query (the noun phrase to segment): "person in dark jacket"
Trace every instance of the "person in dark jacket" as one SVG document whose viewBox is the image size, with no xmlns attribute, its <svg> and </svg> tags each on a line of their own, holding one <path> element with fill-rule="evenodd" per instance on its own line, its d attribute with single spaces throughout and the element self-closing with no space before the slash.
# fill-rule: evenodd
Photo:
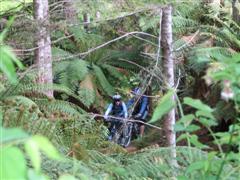
<svg viewBox="0 0 240 180">
<path fill-rule="evenodd" d="M 112 114 L 110 115 L 117 117 L 121 117 L 127 119 L 128 115 L 127 108 L 125 104 L 121 99 L 121 96 L 119 95 L 115 95 L 112 97 L 113 101 L 111 104 L 110 103 L 104 115 L 104 119 L 106 120 L 110 119 L 108 117 L 108 115 Z M 121 120 L 117 120 L 109 122 L 111 123 L 109 130 L 110 131 L 109 140 L 111 140 L 115 132 L 113 127 L 119 127 L 121 123 Z"/>
<path fill-rule="evenodd" d="M 134 119 L 139 120 L 143 122 L 145 122 L 149 111 L 149 97 L 145 96 L 147 95 L 142 94 L 140 88 L 136 87 L 138 88 L 134 88 L 131 93 L 135 96 L 134 97 L 130 99 L 127 103 L 127 107 L 128 109 L 132 107 L 133 108 L 134 108 L 132 112 L 132 117 L 133 115 Z M 140 126 L 140 137 L 142 137 L 143 136 L 145 127 L 144 124 L 141 123 Z"/>
</svg>

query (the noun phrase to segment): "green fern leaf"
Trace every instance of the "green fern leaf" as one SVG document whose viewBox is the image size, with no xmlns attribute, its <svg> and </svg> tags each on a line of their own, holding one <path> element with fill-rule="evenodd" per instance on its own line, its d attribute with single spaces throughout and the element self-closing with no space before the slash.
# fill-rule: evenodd
<svg viewBox="0 0 240 180">
<path fill-rule="evenodd" d="M 98 66 L 94 65 L 93 64 L 93 68 L 96 76 L 102 88 L 108 95 L 112 96 L 114 92 L 114 90 L 110 83 L 109 83 L 101 69 Z"/>
</svg>

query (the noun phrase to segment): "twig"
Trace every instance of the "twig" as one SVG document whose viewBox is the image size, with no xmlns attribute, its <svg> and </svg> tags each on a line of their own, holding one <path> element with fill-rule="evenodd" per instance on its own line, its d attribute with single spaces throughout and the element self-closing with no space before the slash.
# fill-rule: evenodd
<svg viewBox="0 0 240 180">
<path fill-rule="evenodd" d="M 17 49 L 13 51 L 18 52 L 20 51 L 21 52 L 28 52 L 33 51 L 40 48 L 47 46 L 48 44 L 45 45 L 36 47 L 28 49 Z M 74 36 L 72 33 L 71 35 L 65 36 L 58 39 L 54 41 L 52 41 L 51 45 L 56 43 L 62 40 L 70 38 Z"/>
<path fill-rule="evenodd" d="M 190 37 L 192 38 L 180 47 L 175 50 L 174 51 L 174 52 L 179 51 L 183 48 L 189 45 L 199 33 L 199 30 L 198 29 L 192 37 Z"/>
<path fill-rule="evenodd" d="M 131 32 L 124 34 L 124 35 L 111 40 L 100 45 L 96 47 L 92 48 L 85 52 L 76 54 L 71 56 L 61 58 L 57 59 L 57 61 L 69 59 L 76 57 L 83 56 L 85 56 L 93 52 L 110 44 L 117 41 L 129 36 L 135 34 L 139 34 L 152 37 L 156 38 L 157 37 L 153 35 L 148 33 L 136 31 L 132 32 Z"/>
</svg>

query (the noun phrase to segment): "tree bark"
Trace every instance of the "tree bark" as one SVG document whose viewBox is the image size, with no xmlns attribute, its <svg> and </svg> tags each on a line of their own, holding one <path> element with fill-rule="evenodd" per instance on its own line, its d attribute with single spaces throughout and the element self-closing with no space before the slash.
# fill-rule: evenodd
<svg viewBox="0 0 240 180">
<path fill-rule="evenodd" d="M 161 37 L 162 56 L 163 56 L 162 60 L 165 79 L 166 82 L 169 89 L 174 87 L 174 64 L 172 50 L 173 50 L 172 43 L 172 8 L 170 5 L 163 8 L 162 20 Z M 175 109 L 172 109 L 166 116 L 164 122 L 164 127 L 168 146 L 175 147 L 176 145 L 176 136 L 174 131 L 175 119 Z M 173 95 L 172 100 L 172 101 L 176 101 Z"/>
<path fill-rule="evenodd" d="M 42 84 L 53 84 L 52 65 L 51 44 L 50 34 L 49 27 L 49 13 L 48 0 L 34 0 L 34 17 L 37 23 L 36 42 L 36 46 L 38 47 L 35 52 L 35 64 L 37 64 L 38 72 L 37 83 Z M 49 97 L 53 97 L 53 90 L 49 90 L 45 92 L 42 92 L 47 95 Z"/>
<path fill-rule="evenodd" d="M 240 24 L 240 9 L 237 7 L 239 7 L 240 1 L 238 0 L 232 0 L 232 18 L 236 23 Z"/>
</svg>

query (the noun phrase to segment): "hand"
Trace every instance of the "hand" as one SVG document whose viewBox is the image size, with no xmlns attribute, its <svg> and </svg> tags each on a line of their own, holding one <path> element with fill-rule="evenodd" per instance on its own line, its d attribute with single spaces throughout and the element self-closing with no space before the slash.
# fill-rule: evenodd
<svg viewBox="0 0 240 180">
<path fill-rule="evenodd" d="M 143 115 L 139 113 L 138 114 L 133 117 L 137 119 L 138 119 Z"/>
<path fill-rule="evenodd" d="M 107 115 L 104 115 L 104 118 L 107 122 L 108 120 L 109 119 Z"/>
</svg>

